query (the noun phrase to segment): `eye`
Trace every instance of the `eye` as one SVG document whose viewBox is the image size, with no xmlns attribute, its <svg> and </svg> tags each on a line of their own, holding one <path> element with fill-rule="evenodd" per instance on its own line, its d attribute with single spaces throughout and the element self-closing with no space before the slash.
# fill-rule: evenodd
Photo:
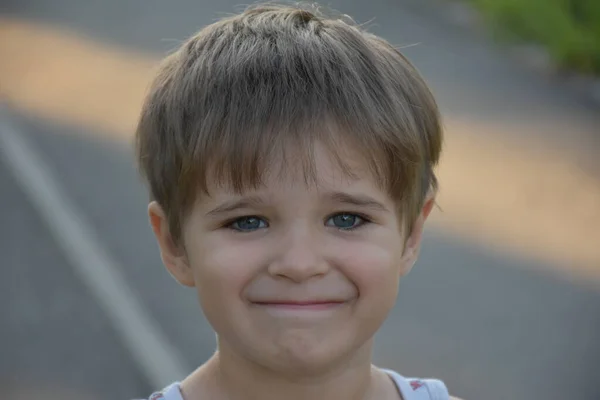
<svg viewBox="0 0 600 400">
<path fill-rule="evenodd" d="M 237 219 L 230 223 L 228 226 L 232 229 L 242 232 L 249 232 L 268 227 L 267 222 L 263 219 L 259 217 L 253 216 L 246 216 Z"/>
<path fill-rule="evenodd" d="M 350 230 L 358 227 L 362 225 L 367 221 L 362 217 L 358 215 L 350 213 L 342 213 L 331 216 L 327 221 L 325 225 L 334 227 L 343 230 Z"/>
</svg>

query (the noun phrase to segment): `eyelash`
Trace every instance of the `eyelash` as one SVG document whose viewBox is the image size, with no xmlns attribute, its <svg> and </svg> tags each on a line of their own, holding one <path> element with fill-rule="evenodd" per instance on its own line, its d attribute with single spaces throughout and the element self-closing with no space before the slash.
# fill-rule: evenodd
<svg viewBox="0 0 600 400">
<path fill-rule="evenodd" d="M 236 228 L 233 226 L 235 223 L 240 221 L 244 219 L 256 218 L 257 219 L 265 222 L 266 226 L 268 227 L 269 225 L 267 220 L 261 217 L 254 215 L 246 215 L 248 216 L 243 216 L 235 218 L 229 221 L 224 224 L 224 227 L 236 232 L 243 233 L 247 233 L 256 231 L 254 230 L 250 230 L 248 231 Z M 261 229 L 265 229 L 263 228 L 259 228 L 255 230 Z"/>
<path fill-rule="evenodd" d="M 334 227 L 333 228 L 339 231 L 347 232 L 351 232 L 356 230 L 373 221 L 363 214 L 358 213 L 354 212 L 337 212 L 327 217 L 326 222 L 333 218 L 337 216 L 344 215 L 348 215 L 356 217 L 360 220 L 358 224 L 348 228 L 344 228 Z"/>
<path fill-rule="evenodd" d="M 326 222 L 333 218 L 337 216 L 344 215 L 350 215 L 356 217 L 360 219 L 359 223 L 354 226 L 346 228 L 333 227 L 337 230 L 347 232 L 354 231 L 372 222 L 372 220 L 368 217 L 363 214 L 354 212 L 338 212 L 328 216 L 325 221 Z M 267 227 L 269 226 L 268 220 L 264 218 L 254 215 L 249 215 L 247 216 L 243 216 L 230 220 L 224 224 L 224 227 L 240 233 L 250 233 L 263 228 L 258 228 L 254 230 L 244 230 L 236 228 L 232 225 L 244 219 L 255 218 L 259 220 L 264 221 Z"/>
</svg>

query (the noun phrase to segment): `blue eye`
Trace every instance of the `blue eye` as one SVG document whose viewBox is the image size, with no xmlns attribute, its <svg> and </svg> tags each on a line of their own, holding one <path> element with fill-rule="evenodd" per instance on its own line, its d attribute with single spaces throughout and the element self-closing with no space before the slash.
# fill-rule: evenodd
<svg viewBox="0 0 600 400">
<path fill-rule="evenodd" d="M 258 229 L 262 229 L 267 227 L 268 225 L 264 219 L 258 217 L 252 216 L 248 216 L 239 218 L 234 221 L 229 225 L 232 229 L 243 232 L 249 232 L 254 231 Z"/>
<path fill-rule="evenodd" d="M 349 213 L 341 213 L 333 216 L 328 219 L 326 223 L 327 226 L 332 226 L 339 229 L 344 230 L 350 230 L 359 226 L 365 223 L 364 219 L 358 215 Z"/>
</svg>

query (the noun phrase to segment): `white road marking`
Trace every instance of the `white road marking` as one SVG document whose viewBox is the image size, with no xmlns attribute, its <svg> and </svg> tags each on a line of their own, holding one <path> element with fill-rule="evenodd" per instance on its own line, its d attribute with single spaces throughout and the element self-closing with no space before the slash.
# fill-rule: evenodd
<svg viewBox="0 0 600 400">
<path fill-rule="evenodd" d="M 24 137 L 15 127 L 10 125 L 7 113 L 0 108 L 0 154 L 36 210 L 41 216 L 82 281 L 88 286 L 92 294 L 105 311 L 119 336 L 139 367 L 153 387 L 160 388 L 176 380 L 183 379 L 187 374 L 182 358 L 135 296 L 120 272 L 122 268 L 108 253 L 84 216 L 64 193 L 59 183 L 51 174 L 51 170 Z"/>
</svg>

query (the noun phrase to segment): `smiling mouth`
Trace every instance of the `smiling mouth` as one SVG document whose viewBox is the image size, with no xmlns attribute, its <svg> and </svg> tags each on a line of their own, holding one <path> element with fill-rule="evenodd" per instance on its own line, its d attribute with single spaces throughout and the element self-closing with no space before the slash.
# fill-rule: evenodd
<svg viewBox="0 0 600 400">
<path fill-rule="evenodd" d="M 252 304 L 256 306 L 263 307 L 285 310 L 312 310 L 316 311 L 321 310 L 328 310 L 333 308 L 338 307 L 346 303 L 346 301 L 268 301 L 264 302 L 253 302 Z"/>
</svg>

